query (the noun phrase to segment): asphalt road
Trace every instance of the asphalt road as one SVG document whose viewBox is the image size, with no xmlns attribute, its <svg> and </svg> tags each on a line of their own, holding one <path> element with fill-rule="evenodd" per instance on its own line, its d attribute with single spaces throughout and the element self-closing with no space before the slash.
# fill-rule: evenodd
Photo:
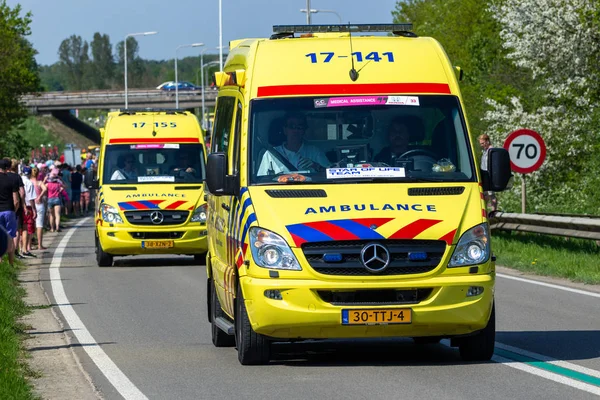
<svg viewBox="0 0 600 400">
<path fill-rule="evenodd" d="M 60 310 L 74 342 L 80 344 L 76 351 L 84 367 L 103 396 L 108 399 L 220 399 L 237 398 L 258 399 L 381 398 L 502 399 L 583 399 L 600 397 L 600 296 L 574 292 L 498 277 L 496 290 L 497 314 L 497 343 L 494 361 L 483 363 L 462 363 L 457 350 L 442 344 L 418 346 L 408 339 L 326 341 L 275 345 L 278 356 L 268 366 L 242 367 L 238 362 L 235 348 L 216 348 L 212 345 L 205 307 L 205 270 L 189 257 L 116 258 L 116 266 L 109 268 L 97 268 L 94 257 L 92 220 L 87 218 L 80 226 L 66 231 L 44 280 L 47 293 Z"/>
</svg>

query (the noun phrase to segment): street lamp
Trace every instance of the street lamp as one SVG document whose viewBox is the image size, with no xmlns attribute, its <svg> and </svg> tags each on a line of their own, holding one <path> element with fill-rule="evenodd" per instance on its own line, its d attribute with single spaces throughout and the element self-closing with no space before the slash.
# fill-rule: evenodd
<svg viewBox="0 0 600 400">
<path fill-rule="evenodd" d="M 178 92 L 178 72 L 177 61 L 178 55 L 177 57 L 177 52 L 180 48 L 187 47 L 199 47 L 205 45 L 202 43 L 195 43 L 191 44 L 181 45 L 176 48 L 175 55 L 175 83 L 176 103 L 176 109 L 180 108 L 179 107 Z"/>
<path fill-rule="evenodd" d="M 204 78 L 204 74 L 203 69 L 204 65 L 203 60 L 203 54 L 211 48 L 205 48 L 200 52 L 201 80 L 201 86 L 202 108 L 202 125 L 203 129 L 206 129 L 205 122 L 205 98 L 204 85 L 205 87 Z"/>
<path fill-rule="evenodd" d="M 318 13 L 331 13 L 336 15 L 339 19 L 340 24 L 342 24 L 342 18 L 336 11 L 332 10 L 312 9 L 310 9 L 310 13 L 306 14 L 308 15 Z M 307 13 L 307 9 L 300 9 L 301 12 L 306 13 Z M 310 20 L 308 17 L 307 20 Z"/>
<path fill-rule="evenodd" d="M 202 90 L 201 88 L 202 104 L 202 125 L 205 130 L 207 129 L 206 126 L 205 102 L 204 78 L 204 67 L 206 66 L 218 64 L 220 65 L 220 62 L 215 61 L 211 61 L 205 64 L 201 63 L 201 76 L 202 74 L 201 80 Z M 202 58 L 202 53 L 201 56 Z"/>
<path fill-rule="evenodd" d="M 223 69 L 223 56 L 222 29 L 222 0 L 219 0 L 219 56 L 220 70 L 222 73 Z"/>
<path fill-rule="evenodd" d="M 125 97 L 125 109 L 129 108 L 128 107 L 128 92 L 127 69 L 127 41 L 128 37 L 139 36 L 144 36 L 153 35 L 159 33 L 156 31 L 153 31 L 149 32 L 133 33 L 125 35 L 124 44 L 124 75 Z"/>
</svg>

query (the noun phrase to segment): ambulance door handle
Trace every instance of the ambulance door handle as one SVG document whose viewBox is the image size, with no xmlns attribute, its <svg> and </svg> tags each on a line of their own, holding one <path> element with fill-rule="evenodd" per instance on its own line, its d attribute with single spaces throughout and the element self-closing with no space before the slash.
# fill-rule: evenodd
<svg viewBox="0 0 600 400">
<path fill-rule="evenodd" d="M 230 211 L 230 207 L 224 203 L 223 204 L 222 202 L 221 207 L 224 209 L 229 212 Z"/>
</svg>

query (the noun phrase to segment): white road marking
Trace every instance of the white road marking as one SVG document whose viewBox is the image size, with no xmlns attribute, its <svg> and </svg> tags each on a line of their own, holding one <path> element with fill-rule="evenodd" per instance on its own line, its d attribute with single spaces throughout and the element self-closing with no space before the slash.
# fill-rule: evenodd
<svg viewBox="0 0 600 400">
<path fill-rule="evenodd" d="M 495 342 L 495 347 L 528 357 L 549 363 L 558 366 L 575 371 L 595 377 L 600 379 L 600 371 L 592 369 L 575 364 L 570 363 L 565 361 L 559 360 L 540 354 L 497 342 Z"/>
<path fill-rule="evenodd" d="M 573 288 L 542 282 L 513 276 L 502 274 L 497 274 L 497 276 L 502 278 L 519 281 L 541 286 L 548 287 L 561 290 L 589 296 L 594 297 L 600 298 L 600 293 L 591 292 Z"/>
<path fill-rule="evenodd" d="M 85 218 L 75 225 L 63 238 L 55 250 L 49 270 L 54 298 L 66 321 L 82 347 L 109 381 L 122 396 L 128 400 L 149 400 L 129 379 L 106 354 L 94 339 L 70 304 L 63 287 L 60 274 L 60 269 L 62 261 L 62 257 L 69 240 L 74 233 L 83 223 L 88 222 L 90 218 Z"/>
<path fill-rule="evenodd" d="M 534 367 L 526 363 L 499 356 L 500 355 L 492 355 L 492 361 L 519 370 L 562 384 L 600 396 L 600 387 L 590 384 L 539 368 Z M 495 347 L 533 358 L 542 357 L 540 361 L 553 360 L 549 357 L 510 346 L 495 342 Z M 591 375 L 589 371 L 593 372 L 593 376 L 597 376 L 598 371 L 588 369 L 584 367 L 574 365 L 569 363 L 563 362 L 565 364 L 554 364 L 562 367 L 567 368 Z M 443 339 L 440 343 L 450 348 L 450 339 Z"/>
<path fill-rule="evenodd" d="M 537 376 L 581 390 L 600 396 L 600 387 L 592 385 L 561 375 L 533 367 L 525 363 L 520 362 L 495 355 L 492 358 L 493 361 Z"/>
</svg>

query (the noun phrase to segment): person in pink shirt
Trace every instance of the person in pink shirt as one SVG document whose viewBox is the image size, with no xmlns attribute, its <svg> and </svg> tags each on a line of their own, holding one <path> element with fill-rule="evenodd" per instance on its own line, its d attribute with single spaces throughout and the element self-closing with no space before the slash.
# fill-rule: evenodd
<svg viewBox="0 0 600 400">
<path fill-rule="evenodd" d="M 50 232 L 60 232 L 60 220 L 62 203 L 61 202 L 61 193 L 64 188 L 62 180 L 58 176 L 58 169 L 52 169 L 45 182 L 47 188 L 48 198 L 48 215 L 51 229 Z"/>
</svg>

